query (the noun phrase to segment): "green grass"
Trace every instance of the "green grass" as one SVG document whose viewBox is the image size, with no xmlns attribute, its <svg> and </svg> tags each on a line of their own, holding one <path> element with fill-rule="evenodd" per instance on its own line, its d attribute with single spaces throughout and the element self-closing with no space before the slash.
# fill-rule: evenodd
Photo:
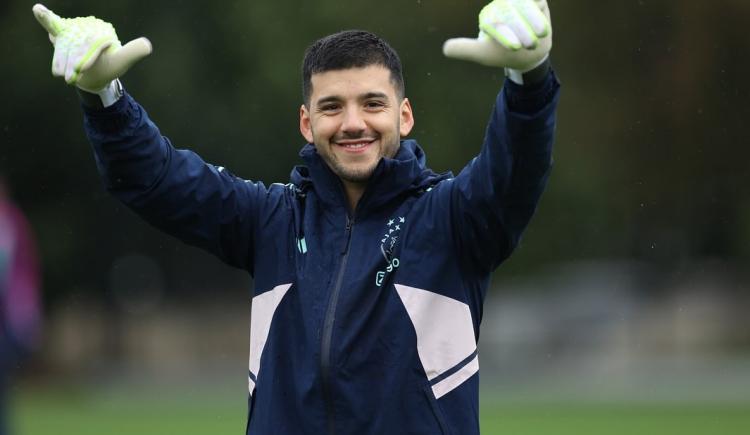
<svg viewBox="0 0 750 435">
<path fill-rule="evenodd" d="M 609 403 L 605 405 L 592 403 L 562 404 L 527 404 L 501 405 L 483 409 L 481 425 L 483 434 L 546 435 L 574 434 L 579 435 L 699 435 L 750 435 L 750 406 L 737 404 L 647 404 Z"/>
<path fill-rule="evenodd" d="M 244 398 L 239 394 L 205 393 L 197 389 L 178 394 L 168 388 L 164 394 L 155 389 L 151 391 L 108 392 L 58 389 L 51 390 L 35 388 L 17 392 L 13 408 L 16 433 L 20 435 L 55 434 L 97 435 L 200 434 L 241 434 L 244 430 Z M 513 403 L 499 401 L 494 404 L 485 404 L 482 410 L 482 433 L 486 435 L 499 434 L 528 435 L 650 435 L 750 435 L 750 404 L 640 403 Z"/>
<path fill-rule="evenodd" d="M 162 393 L 157 390 L 146 392 L 125 391 L 121 396 L 111 391 L 105 394 L 98 391 L 66 390 L 57 389 L 52 391 L 38 390 L 20 393 L 14 402 L 14 427 L 18 435 L 57 434 L 98 435 L 197 434 L 243 434 L 245 423 L 246 399 L 240 394 L 235 398 L 225 394 L 221 395 L 214 392 L 200 398 L 200 392 L 187 392 L 178 396 L 173 392 Z"/>
</svg>

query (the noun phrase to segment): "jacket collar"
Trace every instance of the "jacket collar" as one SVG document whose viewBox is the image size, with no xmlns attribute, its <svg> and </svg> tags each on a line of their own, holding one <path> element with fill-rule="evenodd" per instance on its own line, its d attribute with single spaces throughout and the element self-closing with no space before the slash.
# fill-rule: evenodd
<svg viewBox="0 0 750 435">
<path fill-rule="evenodd" d="M 376 167 L 361 200 L 357 207 L 357 214 L 361 214 L 384 205 L 399 196 L 406 194 L 412 194 L 430 187 L 443 179 L 452 177 L 452 173 L 436 174 L 430 169 L 426 167 L 426 157 L 424 152 L 415 140 L 403 140 L 394 158 L 382 158 Z M 296 166 L 291 175 L 291 181 L 300 188 L 311 184 L 322 201 L 330 207 L 347 207 L 343 186 L 338 176 L 334 174 L 318 153 L 314 145 L 307 143 L 299 153 L 307 166 Z"/>
</svg>

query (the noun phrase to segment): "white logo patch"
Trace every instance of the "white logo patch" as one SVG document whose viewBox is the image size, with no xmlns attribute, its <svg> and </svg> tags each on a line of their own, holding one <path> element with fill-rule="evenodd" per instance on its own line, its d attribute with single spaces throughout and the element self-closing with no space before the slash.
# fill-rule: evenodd
<svg viewBox="0 0 750 435">
<path fill-rule="evenodd" d="M 401 227 L 405 224 L 405 217 L 399 216 L 400 217 L 388 219 L 386 231 L 379 242 L 381 242 L 380 249 L 387 263 L 386 269 L 376 273 L 375 282 L 378 287 L 382 286 L 382 284 L 387 274 L 398 268 L 400 263 L 398 258 L 393 258 L 393 250 L 400 236 Z"/>
</svg>

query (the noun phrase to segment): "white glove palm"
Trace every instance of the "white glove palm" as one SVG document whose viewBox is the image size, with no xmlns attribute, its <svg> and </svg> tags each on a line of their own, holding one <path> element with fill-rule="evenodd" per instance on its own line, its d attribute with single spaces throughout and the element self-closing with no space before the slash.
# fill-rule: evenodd
<svg viewBox="0 0 750 435">
<path fill-rule="evenodd" d="M 443 52 L 448 57 L 472 61 L 488 66 L 503 67 L 523 72 L 531 70 L 546 59 L 552 46 L 552 30 L 549 10 L 546 0 L 494 0 L 483 8 L 479 15 L 479 35 L 476 39 L 466 38 L 453 38 L 444 43 Z"/>
<path fill-rule="evenodd" d="M 48 33 L 55 49 L 52 64 L 52 75 L 64 77 L 68 84 L 73 84 L 85 91 L 96 93 L 107 87 L 111 82 L 121 76 L 136 62 L 151 53 L 152 47 L 147 38 L 139 38 L 122 46 L 112 25 L 94 17 L 81 17 L 69 19 L 62 18 L 40 4 L 36 4 L 32 10 L 37 20 Z"/>
</svg>

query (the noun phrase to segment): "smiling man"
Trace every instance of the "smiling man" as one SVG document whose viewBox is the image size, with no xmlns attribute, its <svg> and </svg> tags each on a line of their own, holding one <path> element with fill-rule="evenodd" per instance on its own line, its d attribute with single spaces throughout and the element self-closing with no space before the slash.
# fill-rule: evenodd
<svg viewBox="0 0 750 435">
<path fill-rule="evenodd" d="M 300 130 L 304 138 L 315 145 L 318 154 L 341 180 L 350 207 L 353 211 L 381 157 L 393 158 L 399 148 L 401 136 L 408 135 L 414 123 L 410 102 L 404 95 L 404 85 L 400 62 L 395 52 L 383 41 L 372 33 L 361 31 L 346 31 L 323 38 L 308 48 L 303 65 L 303 97 L 305 102 L 300 109 Z"/>
<path fill-rule="evenodd" d="M 405 90 L 401 64 L 396 52 L 378 36 L 364 31 L 345 31 L 316 40 L 305 53 L 302 70 L 303 92 L 299 128 L 307 143 L 299 153 L 306 165 L 293 168 L 290 183 L 266 185 L 238 178 L 222 167 L 209 164 L 190 151 L 175 149 L 118 81 L 129 67 L 152 51 L 144 37 L 121 46 L 111 25 L 92 17 L 64 20 L 38 4 L 33 11 L 55 46 L 51 72 L 77 87 L 83 103 L 85 128 L 107 189 L 153 225 L 189 243 L 212 252 L 228 264 L 247 270 L 254 278 L 249 356 L 247 434 L 343 434 L 479 434 L 478 396 L 479 376 L 478 337 L 490 273 L 511 254 L 535 209 L 550 171 L 559 83 L 550 68 L 551 26 L 546 0 L 494 0 L 479 13 L 480 37 L 449 39 L 442 49 L 446 55 L 505 69 L 508 79 L 497 97 L 479 154 L 457 175 L 435 173 L 427 167 L 425 153 L 415 140 L 405 139 L 415 122 Z"/>
</svg>

